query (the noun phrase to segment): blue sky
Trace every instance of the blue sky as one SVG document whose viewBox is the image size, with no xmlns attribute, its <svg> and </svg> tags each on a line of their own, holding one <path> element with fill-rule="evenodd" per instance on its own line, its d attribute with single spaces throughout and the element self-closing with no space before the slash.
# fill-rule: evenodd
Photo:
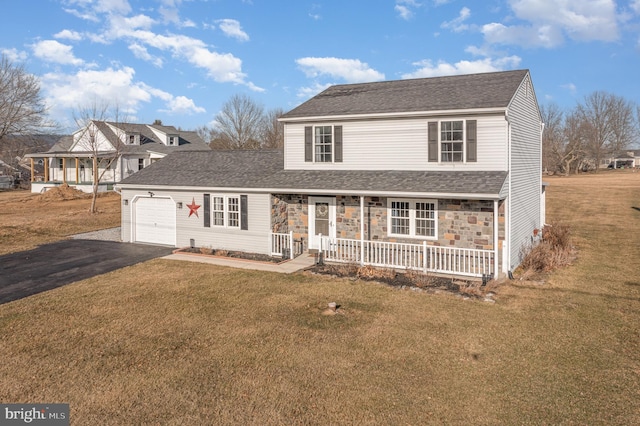
<svg viewBox="0 0 640 426">
<path fill-rule="evenodd" d="M 268 109 L 278 107 L 289 110 L 331 84 L 352 83 L 526 68 L 530 69 L 540 104 L 552 102 L 569 109 L 591 92 L 602 89 L 640 104 L 640 0 L 315 0 L 41 0 L 27 1 L 1 0 L 3 24 L 0 28 L 0 51 L 38 77 L 53 118 L 72 129 L 72 110 L 103 100 L 125 112 L 129 121 L 151 123 L 155 118 L 187 130 L 211 124 L 223 104 L 234 94 L 244 93 Z"/>
</svg>

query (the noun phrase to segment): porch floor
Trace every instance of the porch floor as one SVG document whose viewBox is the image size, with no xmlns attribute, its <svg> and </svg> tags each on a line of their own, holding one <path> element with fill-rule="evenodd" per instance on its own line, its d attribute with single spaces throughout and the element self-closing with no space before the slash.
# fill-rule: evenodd
<svg viewBox="0 0 640 426">
<path fill-rule="evenodd" d="M 306 251 L 303 254 L 291 260 L 285 261 L 279 264 L 234 258 L 229 258 L 209 256 L 196 256 L 183 253 L 176 253 L 163 257 L 164 259 L 196 262 L 205 263 L 236 268 L 256 270 L 289 274 L 311 267 L 315 264 L 315 258 Z"/>
</svg>

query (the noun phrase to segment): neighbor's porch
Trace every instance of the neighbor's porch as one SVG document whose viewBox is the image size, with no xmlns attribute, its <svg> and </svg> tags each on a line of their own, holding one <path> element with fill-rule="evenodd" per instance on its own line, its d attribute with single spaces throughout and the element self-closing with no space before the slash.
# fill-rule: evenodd
<svg viewBox="0 0 640 426">
<path fill-rule="evenodd" d="M 99 178 L 98 191 L 101 192 L 112 190 L 116 180 L 116 171 L 114 165 L 113 156 L 108 156 L 97 158 L 86 155 L 80 155 L 72 157 L 62 156 L 43 156 L 37 157 L 30 154 L 31 172 L 31 192 L 36 193 L 40 193 L 52 188 L 65 184 L 87 193 L 93 192 L 93 186 Z M 36 158 L 42 158 L 44 174 L 40 177 L 34 173 Z M 102 164 L 106 160 L 109 162 L 105 168 Z"/>
</svg>

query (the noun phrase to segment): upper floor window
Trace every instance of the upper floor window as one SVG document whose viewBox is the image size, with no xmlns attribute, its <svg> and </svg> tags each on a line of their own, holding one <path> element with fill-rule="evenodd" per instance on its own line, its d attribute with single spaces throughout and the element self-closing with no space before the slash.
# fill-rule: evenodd
<svg viewBox="0 0 640 426">
<path fill-rule="evenodd" d="M 305 161 L 310 162 L 323 163 L 342 162 L 342 126 L 322 125 L 318 126 L 309 126 L 305 127 Z"/>
<path fill-rule="evenodd" d="M 59 158 L 58 161 L 58 166 L 59 170 L 63 170 L 64 166 L 64 160 L 61 158 Z"/>
<path fill-rule="evenodd" d="M 463 160 L 464 143 L 463 134 L 463 121 L 444 121 L 440 123 L 440 142 L 441 162 L 462 162 Z"/>
<path fill-rule="evenodd" d="M 168 138 L 168 145 L 171 146 L 178 146 L 179 144 L 179 137 L 176 135 L 169 135 Z"/>
<path fill-rule="evenodd" d="M 139 145 L 140 143 L 140 135 L 138 134 L 131 134 L 127 135 L 127 143 L 130 145 Z"/>
<path fill-rule="evenodd" d="M 414 237 L 423 238 L 437 238 L 437 210 L 435 200 L 419 200 L 397 199 L 389 199 L 388 215 L 389 225 L 389 235 L 394 236 Z"/>
<path fill-rule="evenodd" d="M 449 121 L 431 122 L 428 123 L 428 162 L 450 163 L 477 162 L 477 120 L 447 120 Z"/>
<path fill-rule="evenodd" d="M 144 167 L 144 158 L 139 158 L 138 161 L 138 170 L 142 170 Z"/>
<path fill-rule="evenodd" d="M 332 154 L 332 126 L 318 126 L 314 128 L 315 133 L 314 138 L 314 150 L 315 154 L 314 161 L 317 162 L 332 162 L 333 159 Z"/>
</svg>

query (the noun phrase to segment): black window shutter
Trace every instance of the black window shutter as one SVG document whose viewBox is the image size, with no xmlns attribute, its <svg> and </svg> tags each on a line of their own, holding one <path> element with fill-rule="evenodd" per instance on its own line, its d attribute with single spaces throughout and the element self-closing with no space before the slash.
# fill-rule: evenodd
<svg viewBox="0 0 640 426">
<path fill-rule="evenodd" d="M 240 211 L 241 220 L 240 224 L 241 226 L 241 230 L 248 230 L 248 196 L 246 195 L 241 195 L 240 198 L 240 207 L 241 213 Z"/>
<path fill-rule="evenodd" d="M 428 162 L 438 162 L 438 122 L 428 122 Z"/>
<path fill-rule="evenodd" d="M 342 126 L 334 126 L 334 145 L 335 153 L 334 162 L 342 162 L 343 160 Z"/>
<path fill-rule="evenodd" d="M 305 162 L 312 162 L 313 160 L 313 136 L 312 132 L 313 130 L 312 126 L 306 126 L 305 129 Z"/>
<path fill-rule="evenodd" d="M 204 223 L 204 227 L 210 227 L 210 219 L 211 215 L 210 210 L 210 194 L 204 194 L 204 203 L 203 201 L 204 207 L 204 218 L 203 216 Z"/>
<path fill-rule="evenodd" d="M 466 142 L 467 162 L 477 162 L 477 120 L 466 120 Z"/>
</svg>

